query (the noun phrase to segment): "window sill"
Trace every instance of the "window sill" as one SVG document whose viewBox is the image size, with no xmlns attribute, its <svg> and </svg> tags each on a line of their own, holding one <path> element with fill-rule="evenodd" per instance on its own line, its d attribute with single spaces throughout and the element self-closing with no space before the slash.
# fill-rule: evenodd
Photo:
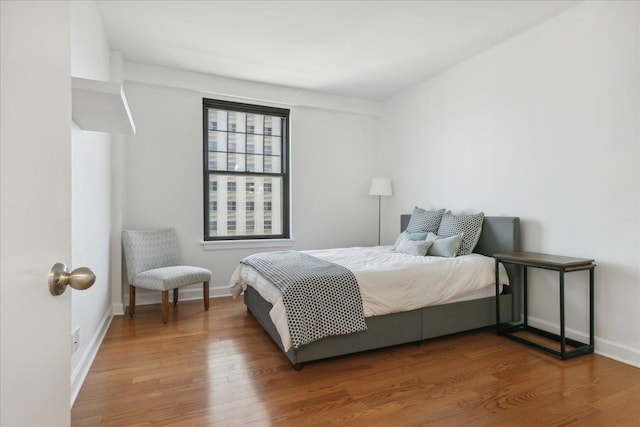
<svg viewBox="0 0 640 427">
<path fill-rule="evenodd" d="M 246 249 L 271 248 L 289 248 L 293 247 L 295 240 L 293 239 L 254 239 L 252 240 L 239 240 L 217 241 L 200 241 L 203 250 L 207 251 L 212 250 Z"/>
</svg>

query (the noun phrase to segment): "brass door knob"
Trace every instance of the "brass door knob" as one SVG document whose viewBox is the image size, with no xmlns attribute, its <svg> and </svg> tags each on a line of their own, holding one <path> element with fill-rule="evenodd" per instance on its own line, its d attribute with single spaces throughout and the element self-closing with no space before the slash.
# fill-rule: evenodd
<svg viewBox="0 0 640 427">
<path fill-rule="evenodd" d="M 89 267 L 80 267 L 69 273 L 67 266 L 63 263 L 56 263 L 51 267 L 48 280 L 50 293 L 55 296 L 60 295 L 65 291 L 67 285 L 69 285 L 73 288 L 79 290 L 87 289 L 95 283 L 96 277 L 94 272 Z"/>
</svg>

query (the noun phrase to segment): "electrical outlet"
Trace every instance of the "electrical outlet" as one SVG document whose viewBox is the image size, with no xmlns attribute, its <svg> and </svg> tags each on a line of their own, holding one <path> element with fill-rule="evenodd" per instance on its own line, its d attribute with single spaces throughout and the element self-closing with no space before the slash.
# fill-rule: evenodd
<svg viewBox="0 0 640 427">
<path fill-rule="evenodd" d="M 74 353 L 78 350 L 80 343 L 80 330 L 81 329 L 77 328 L 73 331 L 72 336 L 72 353 Z"/>
</svg>

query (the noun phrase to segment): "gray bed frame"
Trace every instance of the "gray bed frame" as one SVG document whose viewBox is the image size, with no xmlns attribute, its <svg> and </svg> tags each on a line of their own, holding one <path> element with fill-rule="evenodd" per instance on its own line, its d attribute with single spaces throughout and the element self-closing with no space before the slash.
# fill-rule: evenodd
<svg viewBox="0 0 640 427">
<path fill-rule="evenodd" d="M 366 318 L 367 330 L 347 335 L 327 337 L 315 342 L 296 348 L 292 348 L 285 352 L 279 335 L 269 315 L 272 305 L 266 301 L 252 288 L 248 286 L 244 293 L 244 302 L 247 308 L 285 354 L 296 370 L 300 370 L 304 363 L 321 359 L 412 342 L 419 342 L 427 339 L 493 325 L 496 321 L 495 296 L 480 299 L 440 305 L 404 312 Z M 494 254 L 520 250 L 520 240 L 519 217 L 485 217 L 480 238 L 474 252 L 489 256 Z M 520 316 L 522 285 L 519 269 L 514 266 L 506 266 L 511 286 L 505 288 L 500 297 L 501 319 L 519 320 Z M 401 230 L 405 230 L 411 215 L 401 215 Z"/>
</svg>

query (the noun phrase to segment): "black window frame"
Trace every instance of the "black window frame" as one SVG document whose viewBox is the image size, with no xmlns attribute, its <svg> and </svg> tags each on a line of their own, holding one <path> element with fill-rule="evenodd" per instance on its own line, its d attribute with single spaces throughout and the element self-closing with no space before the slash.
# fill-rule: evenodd
<svg viewBox="0 0 640 427">
<path fill-rule="evenodd" d="M 289 163 L 290 143 L 289 133 L 290 121 L 290 110 L 286 109 L 267 106 L 226 101 L 207 98 L 203 98 L 203 189 L 204 205 L 203 224 L 205 241 L 214 241 L 268 239 L 290 239 L 290 167 Z M 210 236 L 209 224 L 212 219 L 209 214 L 209 181 L 211 175 L 257 177 L 274 177 L 282 180 L 282 234 L 251 234 L 219 236 Z M 209 146 L 208 135 L 209 129 L 208 109 L 214 109 L 277 117 L 283 120 L 281 133 L 282 145 L 280 156 L 280 173 L 269 171 L 258 172 L 250 171 L 208 170 L 208 164 L 209 158 L 208 154 Z M 263 132 L 264 136 L 272 136 L 272 127 L 269 132 Z M 220 130 L 219 122 L 215 127 Z M 269 222 L 273 223 L 273 218 L 269 218 Z M 234 232 L 237 232 L 238 228 L 237 224 Z"/>
</svg>

